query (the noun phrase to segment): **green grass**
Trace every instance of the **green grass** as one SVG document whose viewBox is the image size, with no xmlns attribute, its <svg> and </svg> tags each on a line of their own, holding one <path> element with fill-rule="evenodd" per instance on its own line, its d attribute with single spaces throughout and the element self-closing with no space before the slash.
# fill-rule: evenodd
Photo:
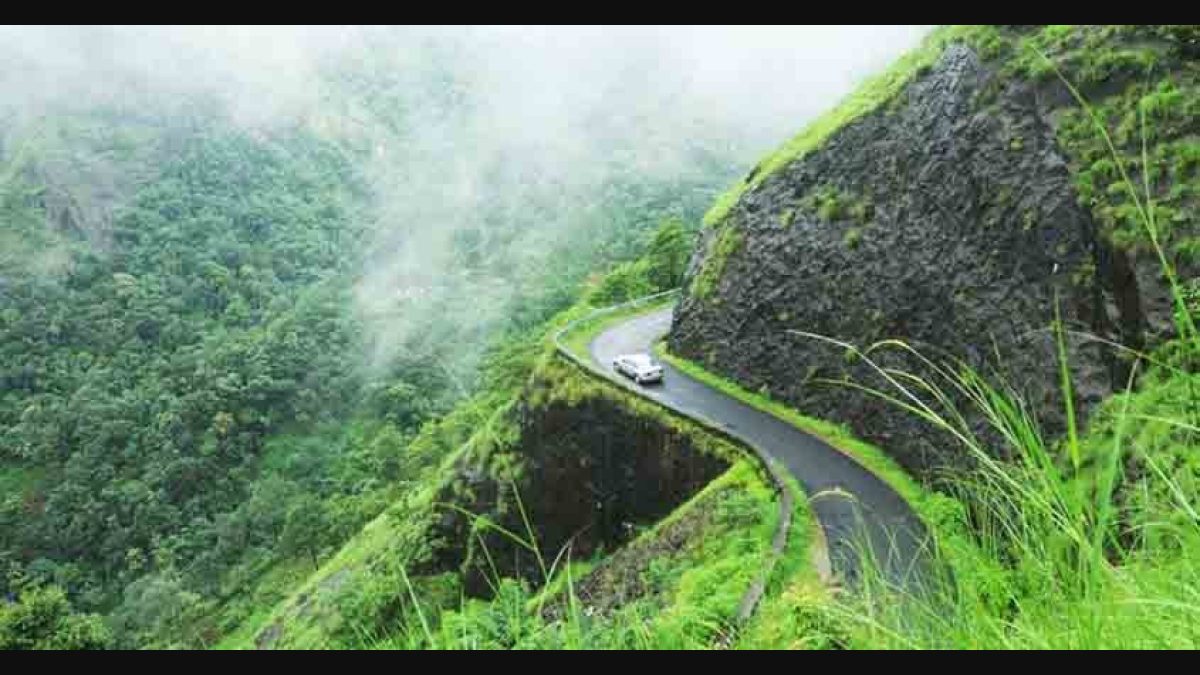
<svg viewBox="0 0 1200 675">
<path fill-rule="evenodd" d="M 754 467 L 747 461 L 735 466 L 724 483 L 715 483 L 704 499 L 696 499 L 696 508 L 713 508 L 715 524 L 697 544 L 672 564 L 653 570 L 667 587 L 673 602 L 658 616 L 656 630 L 669 638 L 678 636 L 696 646 L 708 646 L 720 631 L 727 630 L 743 595 L 768 564 L 771 541 L 778 525 L 779 511 L 773 490 L 761 478 Z"/>
<path fill-rule="evenodd" d="M 523 584 L 508 580 L 495 580 L 500 591 L 492 601 L 462 600 L 457 607 L 440 612 L 431 607 L 414 621 L 421 626 L 366 642 L 372 648 L 493 649 L 706 649 L 729 630 L 743 593 L 768 559 L 770 542 L 778 520 L 778 505 L 773 491 L 750 460 L 741 460 L 668 516 L 625 546 L 622 551 L 646 550 L 653 554 L 648 557 L 619 552 L 605 562 L 616 567 L 602 584 L 635 576 L 644 591 L 624 604 L 594 613 L 575 592 L 584 580 L 578 575 L 590 568 L 600 573 L 603 563 L 562 564 L 543 592 L 537 594 Z M 559 620 L 549 620 L 536 610 L 543 602 L 563 601 L 567 613 Z M 804 538 L 795 542 L 797 552 L 807 550 Z"/>
<path fill-rule="evenodd" d="M 666 351 L 664 342 L 660 342 L 654 347 L 655 354 L 689 376 L 732 397 L 820 438 L 855 461 L 885 482 L 903 498 L 929 529 L 932 537 L 931 545 L 939 564 L 952 569 L 971 568 L 985 575 L 993 574 L 991 562 L 981 559 L 973 543 L 963 503 L 951 496 L 924 487 L 880 449 L 857 438 L 843 425 L 806 416 L 787 405 L 762 394 L 745 389 L 733 381 L 706 370 L 702 366 Z M 810 579 L 804 579 L 792 592 L 794 601 L 805 603 L 803 612 L 812 613 L 814 597 Z M 827 622 L 820 624 L 830 631 L 835 629 Z M 864 559 L 863 566 L 873 565 L 874 561 Z M 807 620 L 818 621 L 810 615 Z"/>
<path fill-rule="evenodd" d="M 704 299 L 712 296 L 730 258 L 742 247 L 744 237 L 733 226 L 725 225 L 712 238 L 702 266 L 692 281 L 691 292 L 697 297 Z"/>
<path fill-rule="evenodd" d="M 795 478 L 787 474 L 784 478 L 785 488 L 792 492 L 795 504 L 790 535 L 779 565 L 774 570 L 757 611 L 740 633 L 734 646 L 739 649 L 818 649 L 837 645 L 839 640 L 834 629 L 825 618 L 834 599 L 815 566 L 815 555 L 827 556 L 823 534 L 805 495 Z"/>
<path fill-rule="evenodd" d="M 865 648 L 1054 648 L 1195 648 L 1200 642 L 1196 622 L 1200 611 L 1200 520 L 1195 511 L 1195 493 L 1175 475 L 1151 469 L 1137 484 L 1133 493 L 1156 494 L 1151 512 L 1143 503 L 1122 514 L 1115 499 L 1127 460 L 1134 456 L 1154 467 L 1164 464 L 1147 453 L 1158 448 L 1137 442 L 1136 400 L 1148 392 L 1113 399 L 1107 408 L 1107 417 L 1079 443 L 1089 451 L 1080 458 L 1072 438 L 1052 442 L 1041 430 L 1030 406 L 1003 380 L 986 378 L 961 362 L 937 363 L 928 360 L 920 372 L 886 370 L 874 359 L 880 351 L 895 349 L 915 354 L 906 344 L 891 340 L 860 352 L 860 358 L 889 383 L 882 389 L 859 389 L 888 401 L 940 429 L 979 464 L 978 471 L 960 477 L 952 491 L 971 512 L 975 537 L 939 537 L 939 548 L 954 571 L 931 596 L 917 596 L 885 587 L 881 572 L 868 567 L 866 590 L 829 607 L 829 619 L 850 646 Z M 1012 462 L 997 461 L 1001 448 L 985 445 L 968 419 L 980 415 L 998 435 Z M 1168 545 L 1148 539 L 1132 546 L 1120 533 L 1130 524 L 1165 534 Z M 1184 422 L 1163 417 L 1162 424 L 1179 432 L 1200 432 Z M 1143 433 L 1162 440 L 1163 429 Z M 1160 519 L 1173 511 L 1174 522 Z M 1195 454 L 1194 436 L 1188 454 Z"/>
<path fill-rule="evenodd" d="M 533 594 L 526 604 L 525 609 L 531 612 L 539 611 L 547 605 L 565 597 L 572 592 L 572 585 L 583 579 L 597 567 L 599 560 L 572 560 L 566 563 L 553 575 L 551 579 Z"/>
<path fill-rule="evenodd" d="M 1196 649 L 1200 642 L 1200 512 L 1196 504 L 1200 481 L 1197 379 L 1195 364 L 1200 351 L 1188 298 L 1176 281 L 1156 228 L 1154 189 L 1144 182 L 1141 194 L 1124 168 L 1120 179 L 1175 296 L 1179 338 L 1151 355 L 1122 351 L 1134 358 L 1125 393 L 1110 399 L 1094 414 L 1087 433 L 1077 431 L 1065 331 L 1057 320 L 1053 324 L 1068 433 L 1061 439 L 1049 439 L 1041 428 L 1034 407 L 999 376 L 985 377 L 962 361 L 933 362 L 898 340 L 885 341 L 854 353 L 887 384 L 881 389 L 849 385 L 889 402 L 941 430 L 977 462 L 978 470 L 962 477 L 953 487 L 959 502 L 969 508 L 976 537 L 949 541 L 955 572 L 931 597 L 916 597 L 884 588 L 879 571 L 868 568 L 868 592 L 831 608 L 852 646 L 878 648 Z M 1118 166 L 1118 153 L 1101 119 L 1051 60 L 1046 67 L 1064 79 Z M 882 368 L 874 357 L 885 350 L 899 350 L 919 359 L 919 373 Z M 990 447 L 976 433 L 970 419 L 984 419 L 1000 440 Z M 1135 393 L 1133 375 L 1148 362 L 1150 371 Z M 1143 151 L 1143 173 L 1149 160 Z"/>
<path fill-rule="evenodd" d="M 345 636 L 350 623 L 374 611 L 363 603 L 372 600 L 385 603 L 394 595 L 382 589 L 397 582 L 397 570 L 416 557 L 423 545 L 424 530 L 439 483 L 428 481 L 371 521 L 330 559 L 324 562 L 280 602 L 257 609 L 234 631 L 217 646 L 222 649 L 251 649 L 261 631 L 273 626 L 279 628 L 279 637 L 271 648 L 319 649 L 354 646 Z"/>
<path fill-rule="evenodd" d="M 211 648 L 221 650 L 235 649 L 252 645 L 257 632 L 266 625 L 271 616 L 273 608 L 288 595 L 291 589 L 307 580 L 313 574 L 310 561 L 301 559 L 277 564 L 264 573 L 251 590 L 234 599 L 220 610 L 220 622 L 224 624 L 232 622 L 235 628 L 224 636 Z"/>
</svg>

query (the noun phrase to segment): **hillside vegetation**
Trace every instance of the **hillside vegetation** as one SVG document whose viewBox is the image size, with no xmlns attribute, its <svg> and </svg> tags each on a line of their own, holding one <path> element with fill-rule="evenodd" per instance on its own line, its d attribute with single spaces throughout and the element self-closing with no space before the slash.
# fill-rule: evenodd
<svg viewBox="0 0 1200 675">
<path fill-rule="evenodd" d="M 388 61 L 331 62 L 320 85 L 344 107 L 327 106 L 321 117 L 248 125 L 205 94 L 137 101 L 142 107 L 73 101 L 36 118 L 0 114 L 0 543 L 0 646 L 210 647 L 281 601 L 390 505 L 419 490 L 432 471 L 510 398 L 529 373 L 546 320 L 575 303 L 588 278 L 634 258 L 662 221 L 674 222 L 659 238 L 682 270 L 685 220 L 696 223 L 706 200 L 697 185 L 719 186 L 732 159 L 699 148 L 691 176 L 649 176 L 628 165 L 592 171 L 589 207 L 556 214 L 553 241 L 528 227 L 531 214 L 561 200 L 560 187 L 538 183 L 500 155 L 492 157 L 491 180 L 475 194 L 485 212 L 456 226 L 453 239 L 437 250 L 449 272 L 435 285 L 373 298 L 371 281 L 393 249 L 380 244 L 401 229 L 416 238 L 440 221 L 398 222 L 392 173 L 425 163 L 422 133 L 405 110 L 388 103 L 404 96 L 415 107 L 461 75 L 459 57 L 430 50 L 400 78 L 388 77 Z M 470 92 L 438 102 L 446 125 L 463 124 L 473 105 Z M 377 154 L 382 147 L 412 149 L 381 168 Z M 613 283 L 610 297 L 642 290 Z M 480 288 L 503 289 L 503 297 L 479 297 Z"/>
<path fill-rule="evenodd" d="M 490 117 L 480 52 L 429 37 L 410 52 L 388 52 L 388 33 L 317 64 L 314 109 L 253 125 L 218 97 L 197 94 L 133 104 L 76 100 L 29 116 L 0 102 L 0 649 L 201 648 L 242 649 L 565 649 L 1194 648 L 1200 644 L 1200 373 L 1200 221 L 1200 33 L 1195 26 L 945 26 L 746 171 L 731 135 L 667 144 L 650 108 L 587 122 L 602 150 L 555 153 Z M 832 442 L 895 487 L 931 529 L 932 585 L 895 589 L 868 557 L 854 588 L 828 586 L 816 569 L 824 537 L 799 486 L 783 557 L 771 556 L 783 496 L 747 449 L 577 367 L 555 351 L 554 335 L 596 309 L 675 288 L 681 293 L 662 357 L 706 384 Z M 578 325 L 566 343 L 580 353 L 597 330 L 646 307 Z M 766 594 L 746 624 L 736 618 L 747 589 L 766 571 Z M 673 162 L 643 162 L 650 142 Z"/>
</svg>

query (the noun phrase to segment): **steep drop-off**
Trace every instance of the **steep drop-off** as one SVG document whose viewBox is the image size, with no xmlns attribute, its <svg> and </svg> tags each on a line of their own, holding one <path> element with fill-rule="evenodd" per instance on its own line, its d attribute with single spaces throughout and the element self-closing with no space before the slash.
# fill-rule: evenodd
<svg viewBox="0 0 1200 675">
<path fill-rule="evenodd" d="M 648 415 L 631 408 L 627 395 L 604 395 L 569 370 L 558 370 L 554 379 L 538 379 L 512 413 L 517 437 L 509 448 L 498 453 L 467 453 L 459 462 L 456 479 L 441 493 L 439 501 L 457 501 L 462 509 L 526 538 L 531 528 L 547 564 L 568 546 L 574 559 L 587 559 L 600 550 L 611 551 L 628 540 L 639 526 L 649 526 L 671 512 L 728 468 L 734 451 L 725 444 L 714 453 L 716 440 L 698 438 L 696 431 L 670 422 L 664 414 Z M 471 534 L 474 519 L 456 510 L 446 511 L 431 533 L 433 539 L 444 543 L 431 566 L 433 570 L 463 569 L 465 589 L 470 595 L 488 595 L 488 576 L 519 577 L 536 584 L 545 580 L 534 552 L 492 527 L 481 528 L 478 537 Z M 580 386 L 593 391 L 587 396 L 569 390 Z"/>
<path fill-rule="evenodd" d="M 1106 205 L 1080 197 L 1081 175 L 1092 158 L 1063 139 L 1068 122 L 1078 122 L 1069 90 L 1055 77 L 1027 78 L 1017 65 L 1031 33 L 1023 29 L 987 30 L 988 39 L 950 40 L 930 67 L 918 68 L 894 96 L 830 134 L 820 146 L 763 176 L 749 175 L 732 207 L 710 220 L 688 269 L 685 296 L 676 312 L 668 343 L 671 350 L 811 414 L 848 423 L 857 434 L 885 448 L 910 470 L 929 477 L 936 468 L 963 461 L 947 438 L 894 405 L 835 382 L 843 379 L 888 389 L 869 367 L 847 350 L 788 330 L 804 331 L 864 346 L 883 338 L 902 338 L 932 357 L 954 356 L 982 370 L 999 369 L 1027 398 L 1052 436 L 1066 428 L 1052 325 L 1057 305 L 1066 328 L 1138 348 L 1170 329 L 1170 306 L 1156 262 L 1140 247 L 1114 234 L 1121 226 L 1106 222 Z M 1068 346 L 1077 410 L 1085 412 L 1126 381 L 1128 365 L 1104 345 L 1072 336 Z M 1115 67 L 1099 87 L 1084 88 L 1085 95 L 1118 96 L 1145 77 Z M 928 374 L 916 360 L 894 353 L 880 362 Z M 1169 67 L 1153 61 L 1148 73 L 1171 72 Z"/>
<path fill-rule="evenodd" d="M 439 479 L 382 514 L 290 598 L 240 639 L 259 648 L 307 648 L 360 645 L 363 631 L 385 633 L 412 616 L 414 594 L 434 622 L 438 610 L 457 610 L 463 597 L 490 598 L 501 579 L 523 579 L 533 589 L 545 582 L 546 568 L 569 560 L 558 555 L 569 545 L 571 561 L 587 560 L 616 549 L 681 506 L 744 455 L 731 445 L 704 432 L 698 426 L 590 378 L 550 356 L 514 402 L 481 428 L 441 472 Z M 525 545 L 535 541 L 542 560 Z"/>
</svg>

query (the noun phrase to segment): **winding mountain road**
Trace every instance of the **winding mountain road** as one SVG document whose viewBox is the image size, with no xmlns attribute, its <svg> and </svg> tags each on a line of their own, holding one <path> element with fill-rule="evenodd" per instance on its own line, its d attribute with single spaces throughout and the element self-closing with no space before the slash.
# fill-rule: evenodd
<svg viewBox="0 0 1200 675">
<path fill-rule="evenodd" d="M 911 588 L 922 575 L 928 553 L 926 529 L 907 503 L 886 483 L 845 454 L 820 439 L 689 377 L 665 362 L 663 384 L 643 387 L 643 393 L 669 408 L 708 420 L 743 442 L 749 444 L 788 470 L 804 489 L 828 542 L 830 562 L 835 573 L 851 585 L 858 579 L 861 544 L 869 544 L 868 552 L 881 562 L 890 583 Z M 618 354 L 651 351 L 652 345 L 670 329 L 672 307 L 632 318 L 600 333 L 589 345 L 589 353 L 596 366 L 619 379 L 611 364 Z"/>
</svg>

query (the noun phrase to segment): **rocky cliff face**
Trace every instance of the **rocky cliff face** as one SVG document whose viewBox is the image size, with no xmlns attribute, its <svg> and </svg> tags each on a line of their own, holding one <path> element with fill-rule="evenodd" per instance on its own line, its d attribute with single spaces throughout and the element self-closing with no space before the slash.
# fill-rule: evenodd
<svg viewBox="0 0 1200 675">
<path fill-rule="evenodd" d="M 502 450 L 487 456 L 469 455 L 458 466 L 459 485 L 448 487 L 437 501 L 458 503 L 464 511 L 487 518 L 523 538 L 529 535 L 521 512 L 523 508 L 547 565 L 569 544 L 573 561 L 588 558 L 599 549 L 612 551 L 635 535 L 637 526 L 653 525 L 729 468 L 732 447 L 662 413 L 630 408 L 629 395 L 611 391 L 611 387 L 592 383 L 563 365 L 552 375 L 535 384 L 511 413 L 516 437 Z M 471 535 L 471 520 L 459 512 L 445 512 L 431 536 L 444 544 L 426 572 L 461 569 L 468 594 L 487 596 L 490 575 L 526 578 L 535 584 L 544 581 L 535 555 L 509 537 L 493 530 Z M 545 386 L 573 387 L 587 391 L 583 396 L 539 398 L 538 389 Z M 510 464 L 516 471 L 497 470 L 497 465 Z"/>
<path fill-rule="evenodd" d="M 720 224 L 707 229 L 688 270 L 689 292 L 676 310 L 669 348 L 753 389 L 763 388 L 806 413 L 848 423 L 857 434 L 880 445 L 911 470 L 923 475 L 962 458 L 950 439 L 931 431 L 927 424 L 889 404 L 846 387 L 816 381 L 847 378 L 873 386 L 882 385 L 864 364 L 849 360 L 845 350 L 787 332 L 796 329 L 866 345 L 881 338 L 903 338 L 930 356 L 958 356 L 980 369 L 999 368 L 1027 396 L 1053 435 L 1064 427 L 1052 325 L 1057 300 L 1066 327 L 1136 346 L 1142 345 L 1151 309 L 1163 309 L 1161 292 L 1147 294 L 1148 278 L 1128 256 L 1105 243 L 1090 211 L 1080 205 L 1051 121 L 1047 87 L 1002 77 L 967 45 L 950 45 L 931 69 L 915 77 L 894 100 L 837 131 L 817 150 L 778 171 L 744 194 Z M 1085 411 L 1123 381 L 1124 367 L 1105 347 L 1072 339 L 1070 353 L 1079 407 Z M 887 362 L 913 367 L 899 356 Z"/>
</svg>

